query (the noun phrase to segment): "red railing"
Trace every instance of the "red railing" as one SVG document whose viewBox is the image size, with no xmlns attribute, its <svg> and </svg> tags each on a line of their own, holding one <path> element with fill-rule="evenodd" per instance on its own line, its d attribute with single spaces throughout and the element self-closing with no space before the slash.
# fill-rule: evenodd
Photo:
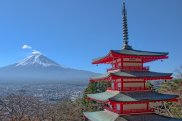
<svg viewBox="0 0 182 121">
<path fill-rule="evenodd" d="M 128 114 L 141 113 L 145 113 L 154 112 L 154 109 L 152 108 L 147 109 L 149 110 L 145 109 L 135 109 L 123 110 L 123 112 L 121 112 L 120 110 L 112 109 L 108 108 L 110 107 L 106 107 L 104 108 L 112 112 L 119 114 Z"/>
<path fill-rule="evenodd" d="M 124 70 L 137 71 L 149 71 L 149 66 L 144 67 L 134 66 L 126 66 L 124 67 L 119 67 L 107 69 L 107 72 L 117 70 Z"/>
<path fill-rule="evenodd" d="M 149 66 L 144 67 L 136 66 L 126 66 L 121 69 L 123 70 L 130 70 L 143 71 L 148 71 L 149 70 Z"/>
<path fill-rule="evenodd" d="M 154 112 L 154 109 L 150 108 L 151 109 L 146 110 L 148 109 L 133 109 L 127 110 L 123 110 L 123 114 L 136 113 L 138 113 L 147 112 L 145 113 L 150 112 Z"/>
<path fill-rule="evenodd" d="M 150 90 L 148 88 L 140 87 L 123 87 L 123 89 L 113 89 L 112 87 L 108 87 L 107 90 L 111 90 L 122 91 L 133 91 L 146 90 Z"/>
<path fill-rule="evenodd" d="M 123 91 L 130 91 L 143 90 L 147 90 L 147 88 L 141 87 L 123 87 Z"/>
</svg>

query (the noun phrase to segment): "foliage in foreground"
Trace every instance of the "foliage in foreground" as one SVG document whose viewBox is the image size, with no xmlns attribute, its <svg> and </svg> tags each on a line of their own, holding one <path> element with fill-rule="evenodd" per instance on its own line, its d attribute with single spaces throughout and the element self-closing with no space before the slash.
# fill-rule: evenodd
<svg viewBox="0 0 182 121">
<path fill-rule="evenodd" d="M 162 93 L 171 94 L 179 95 L 178 101 L 176 102 L 165 102 L 160 105 L 159 105 L 158 109 L 160 106 L 160 110 L 159 113 L 173 117 L 182 118 L 182 81 L 181 79 L 177 79 L 175 80 L 169 81 L 162 84 L 160 88 L 159 87 L 158 92 Z"/>
<path fill-rule="evenodd" d="M 0 100 L 0 121 L 82 121 L 83 116 L 82 114 L 82 110 L 83 108 L 80 99 L 73 102 L 68 100 L 63 101 L 55 104 L 45 104 L 41 102 L 37 99 L 36 98 L 22 95 L 11 95 L 7 97 Z"/>
<path fill-rule="evenodd" d="M 87 94 L 91 94 L 105 92 L 110 85 L 108 82 L 100 81 L 102 82 L 91 82 L 89 83 L 87 88 L 85 89 L 83 97 L 82 102 L 84 106 L 84 111 L 88 111 L 89 112 L 101 110 L 103 109 L 104 105 L 103 103 L 97 103 L 96 101 L 90 100 L 87 98 Z"/>
<path fill-rule="evenodd" d="M 104 82 L 96 82 L 94 83 L 89 83 L 88 87 L 85 90 L 84 94 L 83 99 L 79 99 L 73 102 L 68 100 L 65 100 L 55 104 L 46 104 L 41 102 L 37 99 L 36 98 L 22 95 L 11 95 L 4 98 L 0 100 L 0 121 L 82 121 L 83 117 L 83 111 L 92 111 L 101 110 L 103 109 L 103 105 L 91 100 L 88 100 L 86 94 L 96 93 L 103 92 L 110 86 L 108 83 Z M 173 102 L 155 103 L 154 106 L 159 114 L 174 117 L 182 118 L 182 81 L 180 80 L 175 80 L 167 82 L 161 85 L 161 87 L 157 90 L 161 93 L 176 94 L 180 96 L 179 101 L 177 102 Z"/>
<path fill-rule="evenodd" d="M 160 113 L 159 114 L 168 116 L 173 117 L 182 118 L 182 80 L 178 79 L 179 80 L 174 80 L 163 83 L 159 89 L 157 91 L 161 93 L 172 94 L 180 95 L 179 96 L 179 101 L 177 102 L 170 102 L 156 103 L 152 103 L 152 105 L 150 105 L 156 109 L 156 113 Z M 83 99 L 84 111 L 95 111 L 102 110 L 104 105 L 91 100 L 88 100 L 86 94 L 89 94 L 103 92 L 109 87 L 109 84 L 105 82 L 92 82 L 91 84 L 90 82 L 84 93 Z M 155 89 L 151 83 L 147 83 L 147 87 L 152 89 L 153 90 Z"/>
</svg>

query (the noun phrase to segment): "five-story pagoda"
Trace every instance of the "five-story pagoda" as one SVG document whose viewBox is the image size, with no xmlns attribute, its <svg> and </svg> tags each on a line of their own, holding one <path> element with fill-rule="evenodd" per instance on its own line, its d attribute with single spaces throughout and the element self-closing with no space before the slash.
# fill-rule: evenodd
<svg viewBox="0 0 182 121">
<path fill-rule="evenodd" d="M 111 83 L 111 87 L 108 88 L 106 92 L 93 94 L 87 94 L 88 100 L 89 99 L 101 102 L 105 104 L 105 110 L 96 112 L 85 112 L 84 114 L 87 119 L 93 121 L 177 121 L 181 119 L 178 119 L 162 116 L 155 114 L 155 110 L 150 105 L 151 103 L 156 102 L 173 101 L 177 101 L 177 96 L 175 95 L 163 94 L 155 92 L 147 87 L 146 84 L 147 81 L 158 80 L 172 80 L 172 73 L 165 73 L 153 72 L 149 71 L 149 67 L 145 67 L 144 64 L 148 62 L 164 59 L 168 59 L 168 53 L 164 52 L 155 52 L 136 50 L 129 46 L 128 41 L 127 12 L 126 14 L 125 2 L 123 2 L 123 8 L 122 12 L 123 18 L 123 48 L 120 50 L 111 50 L 106 56 L 99 58 L 93 60 L 92 64 L 111 64 L 112 68 L 108 69 L 106 74 L 96 77 L 91 78 L 90 82 L 107 81 Z"/>
</svg>

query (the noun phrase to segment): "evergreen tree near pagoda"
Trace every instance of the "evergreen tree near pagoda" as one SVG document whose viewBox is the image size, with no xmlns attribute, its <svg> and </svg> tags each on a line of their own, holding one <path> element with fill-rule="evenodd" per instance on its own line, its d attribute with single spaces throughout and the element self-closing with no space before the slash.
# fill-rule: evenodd
<svg viewBox="0 0 182 121">
<path fill-rule="evenodd" d="M 88 99 L 87 94 L 95 93 L 99 93 L 104 92 L 106 91 L 109 86 L 110 88 L 110 83 L 102 81 L 100 82 L 93 82 L 91 83 L 90 81 L 87 87 L 84 92 L 82 102 L 84 106 L 84 111 L 96 111 L 104 109 L 103 106 L 104 106 L 103 103 L 99 103 L 95 101 L 91 100 Z"/>
</svg>

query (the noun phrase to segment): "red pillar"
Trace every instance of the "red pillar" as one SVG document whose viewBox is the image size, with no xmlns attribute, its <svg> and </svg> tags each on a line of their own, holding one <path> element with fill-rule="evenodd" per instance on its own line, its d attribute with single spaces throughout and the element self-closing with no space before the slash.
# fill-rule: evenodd
<svg viewBox="0 0 182 121">
<path fill-rule="evenodd" d="M 144 90 L 146 90 L 146 81 L 144 79 Z"/>
<path fill-rule="evenodd" d="M 124 113 L 123 112 L 123 103 L 120 103 L 120 114 Z"/>
<path fill-rule="evenodd" d="M 121 89 L 122 87 L 121 91 L 124 91 L 123 87 L 124 88 L 123 78 L 121 78 Z"/>
<path fill-rule="evenodd" d="M 149 112 L 149 102 L 147 102 L 147 112 Z"/>
</svg>

